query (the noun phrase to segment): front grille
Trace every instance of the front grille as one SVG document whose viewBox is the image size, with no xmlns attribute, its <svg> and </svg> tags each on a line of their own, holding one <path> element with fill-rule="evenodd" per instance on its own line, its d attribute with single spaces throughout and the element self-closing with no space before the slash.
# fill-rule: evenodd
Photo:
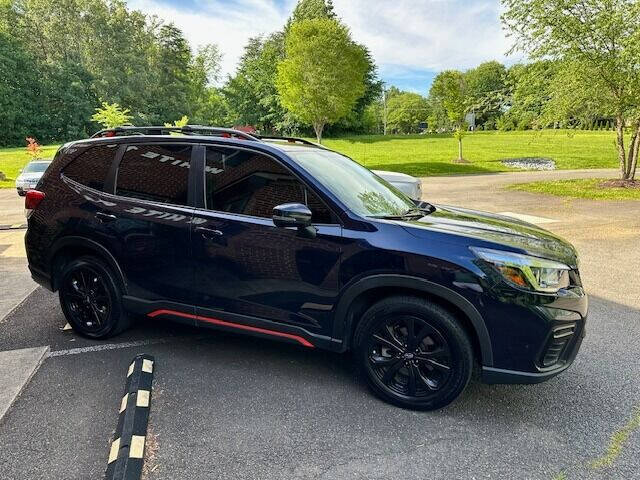
<svg viewBox="0 0 640 480">
<path fill-rule="evenodd" d="M 551 335 L 542 355 L 542 367 L 550 367 L 558 363 L 562 357 L 563 353 L 573 337 L 576 331 L 576 323 L 573 322 L 554 327 Z"/>
</svg>

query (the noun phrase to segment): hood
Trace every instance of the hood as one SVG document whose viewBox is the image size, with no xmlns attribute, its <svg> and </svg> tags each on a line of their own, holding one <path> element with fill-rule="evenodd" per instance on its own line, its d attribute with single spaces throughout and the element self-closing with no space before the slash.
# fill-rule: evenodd
<svg viewBox="0 0 640 480">
<path fill-rule="evenodd" d="M 397 172 L 386 171 L 376 170 L 372 170 L 375 174 L 383 178 L 389 182 L 399 182 L 414 183 L 419 180 L 409 175 Z"/>
<path fill-rule="evenodd" d="M 41 177 L 42 177 L 44 172 L 38 172 L 30 173 L 26 172 L 28 173 L 22 173 L 15 179 L 21 181 L 35 182 L 39 181 Z"/>
<path fill-rule="evenodd" d="M 501 245 L 521 250 L 530 255 L 546 258 L 562 262 L 577 269 L 577 259 L 576 252 L 573 246 L 561 238 L 550 232 L 535 225 L 509 217 L 478 211 L 446 206 L 435 206 L 436 210 L 432 213 L 417 220 L 403 222 L 406 229 L 412 234 L 419 237 L 427 236 L 429 232 L 435 232 L 453 234 L 495 244 L 487 247 L 499 249 Z"/>
</svg>

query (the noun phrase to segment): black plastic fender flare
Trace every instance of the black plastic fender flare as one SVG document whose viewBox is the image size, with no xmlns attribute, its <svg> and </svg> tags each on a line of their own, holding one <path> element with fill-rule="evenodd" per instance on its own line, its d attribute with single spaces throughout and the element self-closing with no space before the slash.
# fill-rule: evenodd
<svg viewBox="0 0 640 480">
<path fill-rule="evenodd" d="M 353 319 L 348 314 L 349 308 L 354 300 L 361 294 L 369 290 L 382 287 L 405 288 L 420 291 L 441 299 L 454 305 L 464 313 L 472 324 L 478 339 L 483 366 L 493 366 L 493 355 L 490 337 L 483 318 L 471 302 L 456 292 L 439 284 L 417 277 L 398 274 L 380 274 L 366 277 L 349 286 L 343 294 L 337 304 L 333 334 L 334 339 L 341 340 L 345 351 L 350 345 Z"/>
<path fill-rule="evenodd" d="M 123 288 L 123 294 L 127 294 L 127 284 L 125 276 L 116 260 L 109 250 L 99 243 L 93 240 L 80 236 L 65 236 L 55 241 L 50 250 L 49 255 L 47 260 L 50 267 L 51 279 L 52 288 L 56 288 L 53 267 L 54 269 L 53 261 L 58 253 L 64 248 L 69 247 L 79 247 L 88 249 L 94 251 L 99 257 L 104 259 L 116 275 L 121 279 Z"/>
</svg>

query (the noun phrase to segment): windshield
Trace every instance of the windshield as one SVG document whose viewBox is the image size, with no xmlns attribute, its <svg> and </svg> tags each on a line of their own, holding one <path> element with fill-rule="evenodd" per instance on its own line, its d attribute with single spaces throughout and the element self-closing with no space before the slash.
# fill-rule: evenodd
<svg viewBox="0 0 640 480">
<path fill-rule="evenodd" d="M 316 178 L 348 207 L 354 213 L 364 216 L 393 216 L 402 215 L 416 207 L 411 199 L 369 170 L 349 158 L 334 152 L 319 149 L 317 150 L 303 150 L 286 152 L 293 158 L 306 170 Z"/>
<path fill-rule="evenodd" d="M 35 173 L 44 172 L 47 168 L 49 166 L 50 162 L 32 162 L 27 165 L 23 170 L 24 173 Z"/>
</svg>

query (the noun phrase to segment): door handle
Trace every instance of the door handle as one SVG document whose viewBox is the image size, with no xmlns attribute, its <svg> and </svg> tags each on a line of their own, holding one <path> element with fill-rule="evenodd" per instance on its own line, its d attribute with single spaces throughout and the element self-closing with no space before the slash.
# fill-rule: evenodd
<svg viewBox="0 0 640 480">
<path fill-rule="evenodd" d="M 101 212 L 97 212 L 94 217 L 100 221 L 100 222 L 105 223 L 111 222 L 117 220 L 117 217 L 114 215 Z"/>
<path fill-rule="evenodd" d="M 203 238 L 209 239 L 213 239 L 217 237 L 223 236 L 223 232 L 219 230 L 218 230 L 200 226 L 195 228 L 195 231 L 200 234 Z"/>
</svg>

